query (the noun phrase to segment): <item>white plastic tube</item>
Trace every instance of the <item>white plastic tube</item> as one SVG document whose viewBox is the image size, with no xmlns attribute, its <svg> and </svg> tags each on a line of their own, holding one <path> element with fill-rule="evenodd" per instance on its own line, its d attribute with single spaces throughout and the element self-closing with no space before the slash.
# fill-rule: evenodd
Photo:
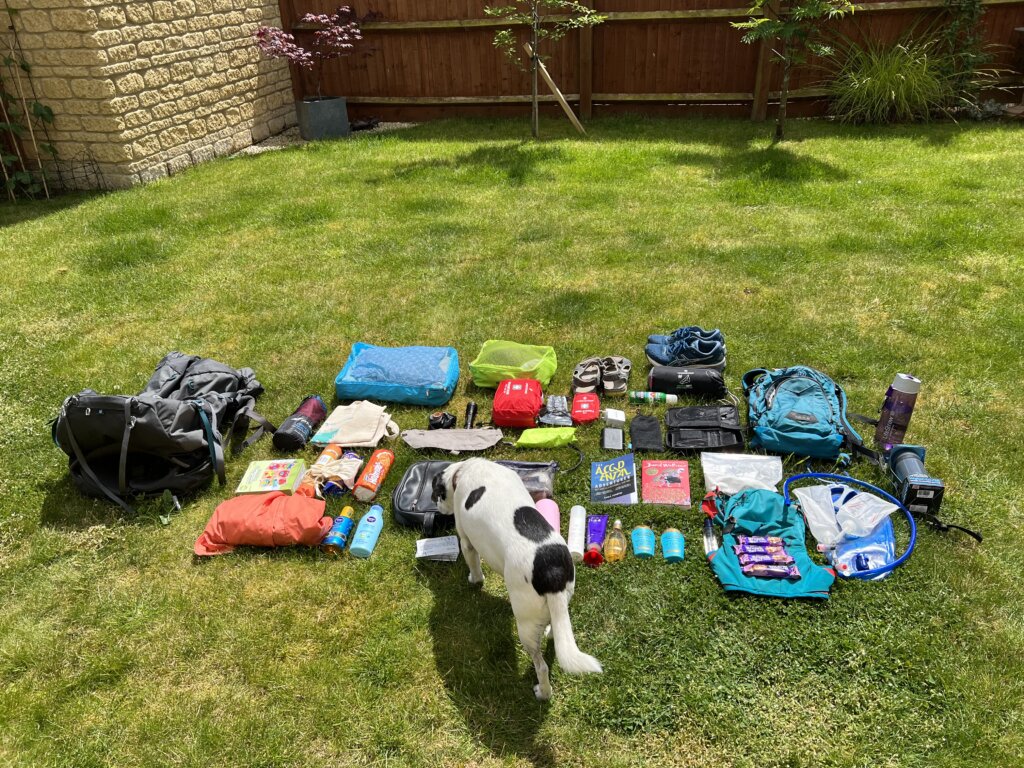
<svg viewBox="0 0 1024 768">
<path fill-rule="evenodd" d="M 578 562 L 582 560 L 584 555 L 586 522 L 587 513 L 585 508 L 579 505 L 572 507 L 570 511 L 568 545 L 571 554 L 574 560 Z"/>
</svg>

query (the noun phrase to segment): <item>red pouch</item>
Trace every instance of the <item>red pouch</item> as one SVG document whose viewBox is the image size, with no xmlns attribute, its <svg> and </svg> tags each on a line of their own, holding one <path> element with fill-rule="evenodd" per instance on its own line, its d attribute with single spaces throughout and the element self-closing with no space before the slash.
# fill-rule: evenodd
<svg viewBox="0 0 1024 768">
<path fill-rule="evenodd" d="M 598 395 L 593 393 L 577 393 L 573 398 L 571 413 L 574 424 L 580 424 L 589 423 L 597 420 L 600 415 L 600 401 Z"/>
<path fill-rule="evenodd" d="M 203 533 L 195 542 L 194 551 L 199 556 L 219 555 L 233 551 L 236 546 L 290 546 L 300 544 L 308 546 L 317 546 L 333 525 L 332 517 L 324 516 L 325 501 L 298 495 L 289 495 L 276 491 L 263 494 L 240 495 L 221 503 L 214 512 Z"/>
<path fill-rule="evenodd" d="M 542 388 L 538 381 L 530 379 L 505 380 L 499 384 L 495 393 L 492 412 L 492 424 L 500 427 L 529 428 L 534 427 L 543 402 Z"/>
</svg>

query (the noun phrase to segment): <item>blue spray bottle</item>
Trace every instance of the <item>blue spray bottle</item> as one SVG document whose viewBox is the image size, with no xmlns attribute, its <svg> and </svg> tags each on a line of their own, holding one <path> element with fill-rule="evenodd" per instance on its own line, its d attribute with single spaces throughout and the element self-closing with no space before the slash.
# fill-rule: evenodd
<svg viewBox="0 0 1024 768">
<path fill-rule="evenodd" d="M 375 547 L 383 526 L 383 508 L 379 505 L 373 505 L 365 515 L 361 518 L 351 542 L 349 550 L 351 556 L 362 559 L 368 558 L 372 553 Z"/>
</svg>

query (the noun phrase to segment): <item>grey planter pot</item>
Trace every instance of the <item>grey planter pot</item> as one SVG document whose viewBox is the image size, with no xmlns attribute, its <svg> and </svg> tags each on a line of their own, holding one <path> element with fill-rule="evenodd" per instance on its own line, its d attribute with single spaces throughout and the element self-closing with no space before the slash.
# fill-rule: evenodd
<svg viewBox="0 0 1024 768">
<path fill-rule="evenodd" d="M 322 99 L 309 99 L 296 102 L 296 107 L 299 129 L 301 137 L 306 140 L 317 140 L 344 137 L 350 134 L 350 125 L 348 117 L 346 99 L 342 97 L 326 97 Z"/>
</svg>

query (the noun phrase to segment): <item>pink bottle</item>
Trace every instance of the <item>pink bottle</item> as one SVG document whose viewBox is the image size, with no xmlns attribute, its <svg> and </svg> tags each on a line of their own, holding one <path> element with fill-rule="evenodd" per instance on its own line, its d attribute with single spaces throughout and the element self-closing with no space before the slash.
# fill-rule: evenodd
<svg viewBox="0 0 1024 768">
<path fill-rule="evenodd" d="M 536 507 L 542 516 L 552 527 L 556 532 L 560 532 L 560 511 L 557 504 L 553 499 L 545 498 L 536 502 Z"/>
<path fill-rule="evenodd" d="M 903 443 L 922 382 L 917 378 L 908 374 L 898 373 L 887 391 L 876 430 L 876 443 L 885 447 Z"/>
</svg>

